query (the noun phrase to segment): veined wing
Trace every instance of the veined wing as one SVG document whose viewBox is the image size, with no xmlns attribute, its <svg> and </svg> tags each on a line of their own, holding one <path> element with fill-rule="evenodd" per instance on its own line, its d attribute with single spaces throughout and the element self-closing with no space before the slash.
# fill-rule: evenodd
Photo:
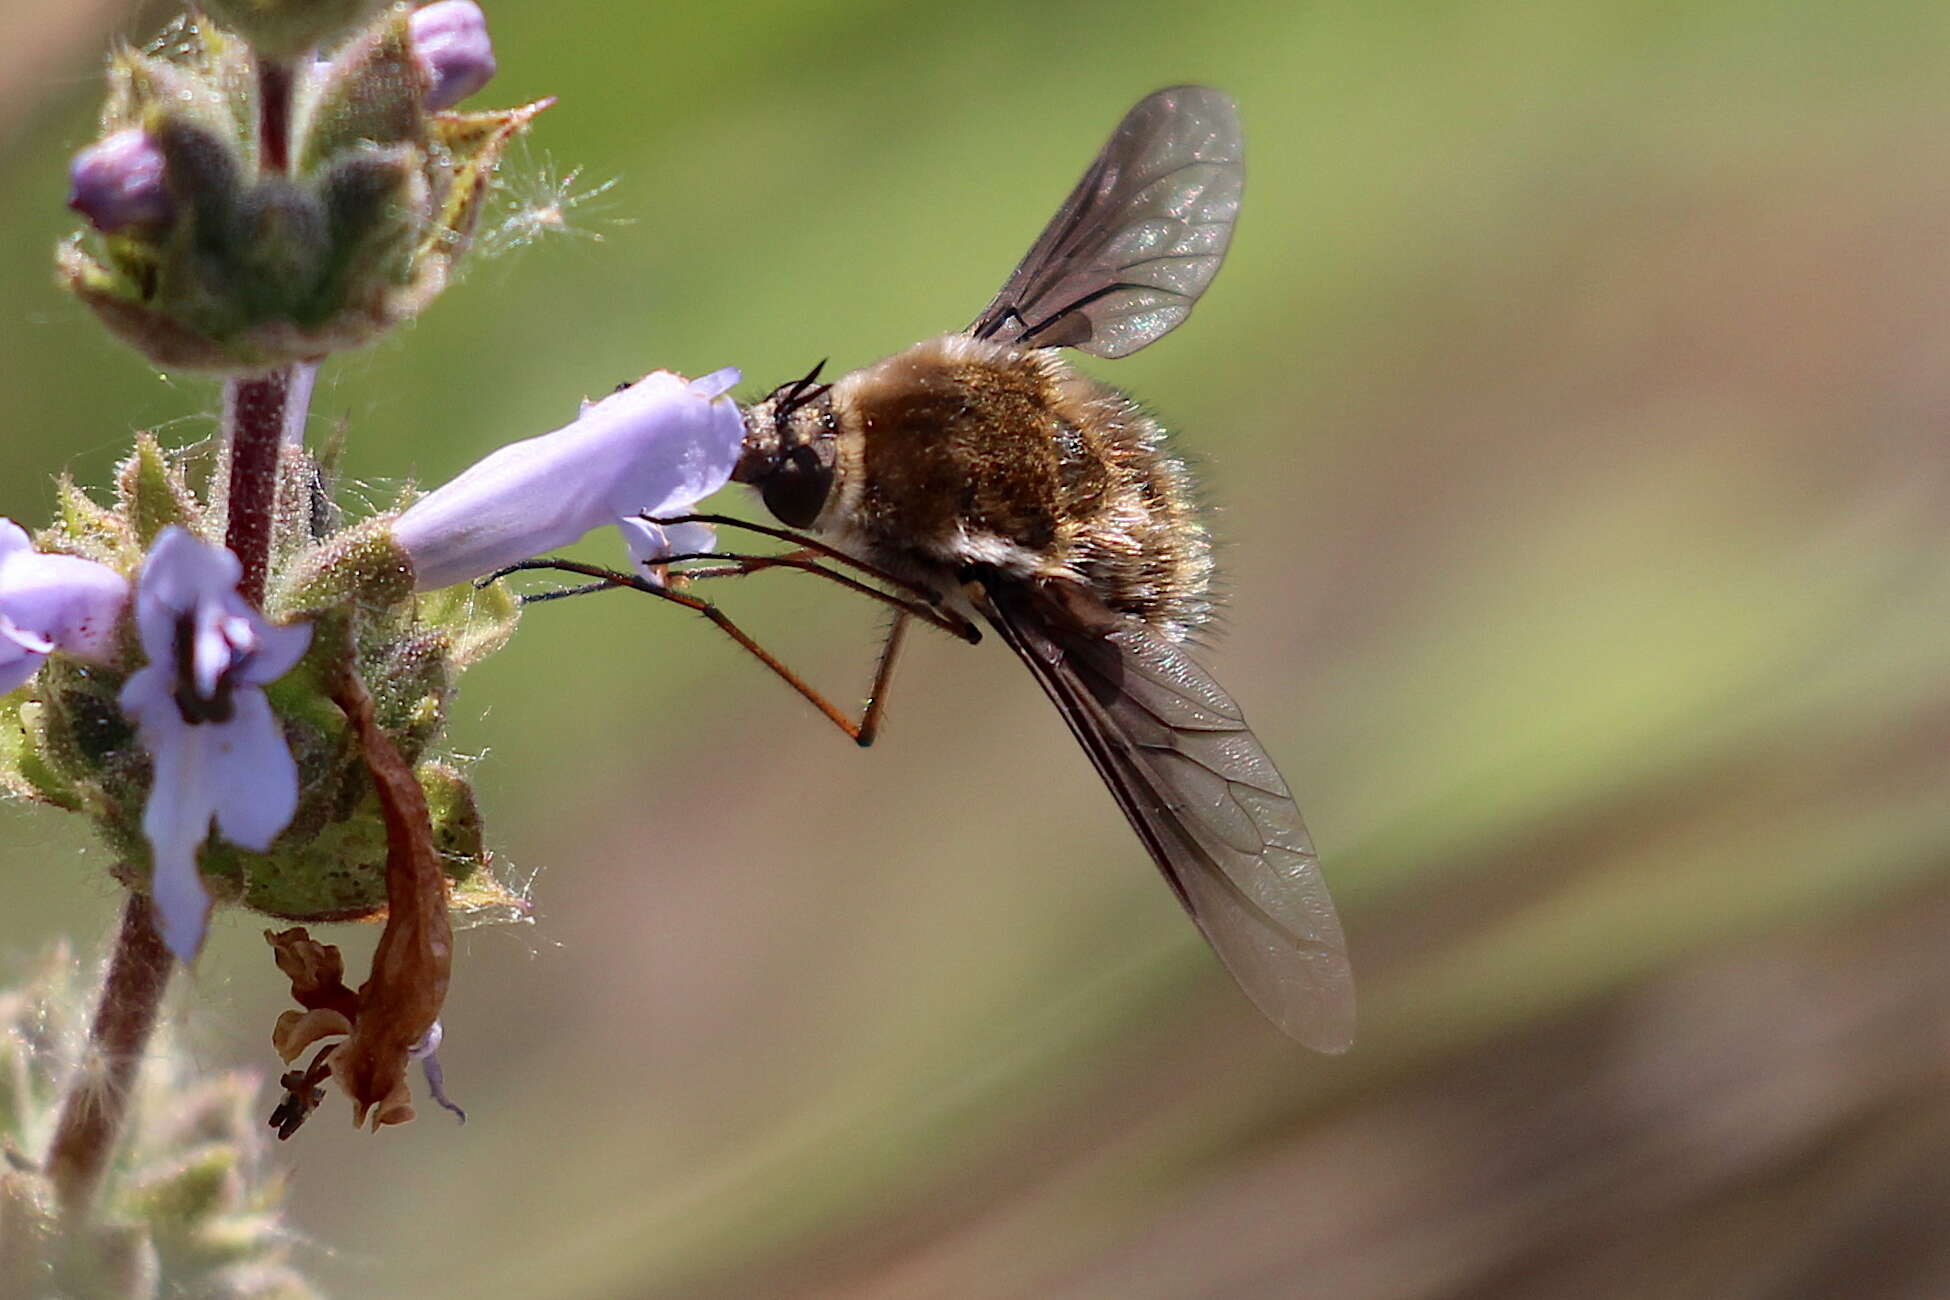
<svg viewBox="0 0 1950 1300">
<path fill-rule="evenodd" d="M 1342 931 L 1298 808 L 1279 774 L 1229 696 L 1184 650 L 1143 623 L 1110 610 L 1083 589 L 1065 583 L 1031 583 L 983 572 L 988 601 L 984 612 L 1054 701 L 1146 847 L 1213 948 L 1254 1003 L 1287 1034 L 1318 1051 L 1341 1052 L 1352 1042 L 1355 1018 L 1353 984 Z"/>
<path fill-rule="evenodd" d="M 1158 339 L 1184 320 L 1217 272 L 1231 238 L 1243 187 L 1242 139 L 1234 101 L 1219 91 L 1197 86 L 1178 86 L 1154 92 L 1131 109 L 1001 291 L 967 331 L 976 337 L 1043 347 L 1071 346 L 1102 357 L 1123 357 Z"/>
</svg>

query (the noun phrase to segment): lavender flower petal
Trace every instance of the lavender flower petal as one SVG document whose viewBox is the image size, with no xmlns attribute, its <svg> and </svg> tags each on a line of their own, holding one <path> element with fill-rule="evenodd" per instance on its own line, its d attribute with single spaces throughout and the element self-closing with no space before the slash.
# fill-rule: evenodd
<svg viewBox="0 0 1950 1300">
<path fill-rule="evenodd" d="M 690 381 L 689 388 L 693 393 L 708 399 L 722 396 L 730 392 L 742 379 L 742 371 L 736 367 L 723 367 L 718 370 Z"/>
<path fill-rule="evenodd" d="M 52 641 L 16 626 L 6 615 L 0 613 L 0 696 L 9 693 L 31 680 L 53 647 Z"/>
<path fill-rule="evenodd" d="M 419 1042 L 409 1049 L 409 1058 L 421 1060 L 429 1095 L 438 1105 L 454 1114 L 462 1125 L 466 1122 L 466 1112 L 446 1095 L 444 1088 L 444 1074 L 437 1053 L 444 1037 L 444 1031 L 441 1022 L 436 1020 Z"/>
<path fill-rule="evenodd" d="M 151 845 L 153 866 L 150 887 L 164 944 L 181 960 L 190 961 L 201 948 L 211 904 L 197 867 L 198 853 L 209 832 L 214 796 L 207 775 L 210 766 L 203 761 L 204 736 L 201 728 L 188 728 L 171 743 L 150 745 L 154 761 L 153 790 L 144 810 L 143 831 Z M 162 697 L 161 710 L 175 710 L 166 686 L 156 692 L 141 680 L 153 670 L 145 668 L 130 678 L 122 697 L 123 708 L 142 724 L 134 699 L 153 693 Z"/>
<path fill-rule="evenodd" d="M 212 781 L 224 794 L 212 809 L 218 829 L 230 842 L 254 851 L 266 851 L 294 814 L 299 794 L 297 768 L 280 726 L 262 690 L 239 689 L 232 721 L 203 728 L 215 734 L 204 755 Z"/>
<path fill-rule="evenodd" d="M 16 553 L 33 551 L 32 539 L 20 525 L 8 518 L 0 515 L 0 563 Z"/>
<path fill-rule="evenodd" d="M 107 566 L 78 557 L 36 552 L 26 532 L 10 520 L 0 519 L 0 693 L 11 691 L 30 679 L 48 653 L 58 650 L 88 661 L 104 662 L 113 656 L 115 631 L 128 600 L 128 581 Z"/>
<path fill-rule="evenodd" d="M 198 871 L 197 855 L 213 824 L 226 839 L 247 849 L 266 850 L 291 819 L 298 799 L 298 773 L 280 725 L 260 687 L 292 668 L 310 641 L 309 626 L 273 627 L 235 591 L 241 565 L 230 551 L 204 543 L 173 526 L 159 536 L 146 561 L 136 592 L 136 625 L 149 662 L 125 683 L 119 701 L 153 760 L 154 777 L 142 824 L 155 858 L 151 889 L 159 911 L 164 941 L 181 960 L 192 960 L 203 940 L 211 903 Z M 179 648 L 189 646 L 191 663 L 178 662 Z"/>
<path fill-rule="evenodd" d="M 712 525 L 698 523 L 664 524 L 640 517 L 629 517 L 617 521 L 617 526 L 625 541 L 633 562 L 646 577 L 660 585 L 665 582 L 664 566 L 671 557 L 710 551 L 715 548 L 716 530 Z"/>
</svg>

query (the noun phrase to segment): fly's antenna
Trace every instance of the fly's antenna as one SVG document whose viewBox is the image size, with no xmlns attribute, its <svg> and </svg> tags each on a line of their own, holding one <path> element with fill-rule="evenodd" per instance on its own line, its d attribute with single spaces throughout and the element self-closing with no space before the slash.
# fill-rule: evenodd
<svg viewBox="0 0 1950 1300">
<path fill-rule="evenodd" d="M 775 418 L 782 421 L 799 407 L 829 391 L 832 384 L 818 384 L 819 377 L 830 358 L 820 360 L 805 376 L 777 390 L 774 395 L 776 401 Z"/>
</svg>

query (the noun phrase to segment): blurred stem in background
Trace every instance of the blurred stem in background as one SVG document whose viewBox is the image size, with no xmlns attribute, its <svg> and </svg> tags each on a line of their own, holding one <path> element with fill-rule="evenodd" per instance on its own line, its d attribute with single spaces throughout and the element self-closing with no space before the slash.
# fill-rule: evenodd
<svg viewBox="0 0 1950 1300">
<path fill-rule="evenodd" d="M 175 962 L 158 935 L 148 895 L 131 891 L 126 899 L 115 947 L 106 969 L 82 1067 L 74 1072 L 43 1166 L 55 1189 L 67 1232 L 80 1241 L 100 1180 L 119 1139 L 134 1091 L 135 1079 L 155 1025 Z"/>
</svg>

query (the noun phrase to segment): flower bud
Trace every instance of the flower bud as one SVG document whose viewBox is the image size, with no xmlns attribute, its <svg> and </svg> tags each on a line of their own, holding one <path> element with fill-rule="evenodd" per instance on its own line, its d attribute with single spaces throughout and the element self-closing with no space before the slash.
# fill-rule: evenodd
<svg viewBox="0 0 1950 1300">
<path fill-rule="evenodd" d="M 176 208 L 164 182 L 165 162 L 163 153 L 143 130 L 133 127 L 116 132 L 78 152 L 71 163 L 68 205 L 99 231 L 112 232 L 133 226 L 153 226 L 168 223 Z"/>
<path fill-rule="evenodd" d="M 457 97 L 478 85 L 493 63 L 478 9 L 448 0 L 416 15 L 404 3 L 387 7 L 360 30 L 337 39 L 343 25 L 373 13 L 363 0 L 230 0 L 216 15 L 257 40 L 260 24 L 293 30 L 315 21 L 336 37 L 328 58 L 303 57 L 243 43 L 205 22 L 188 27 L 181 41 L 111 58 L 102 139 L 76 159 L 74 204 L 91 224 L 57 251 L 58 278 L 114 331 L 160 366 L 238 373 L 309 361 L 363 345 L 419 314 L 448 286 L 495 186 L 498 160 L 549 101 L 483 113 L 433 112 L 428 93 Z M 260 155 L 259 84 L 252 52 L 288 65 L 290 98 L 288 166 L 271 169 Z"/>
<path fill-rule="evenodd" d="M 743 438 L 743 421 L 734 402 L 722 395 L 737 373 L 721 371 L 691 383 L 670 372 L 657 372 L 598 402 L 587 404 L 575 422 L 554 432 L 505 446 L 411 506 L 393 525 L 393 536 L 412 559 L 416 588 L 425 591 L 465 581 L 575 541 L 593 529 L 637 515 L 679 512 L 728 483 Z"/>
<path fill-rule="evenodd" d="M 482 10 L 473 0 L 439 0 L 414 12 L 410 20 L 413 55 L 427 75 L 429 84 L 424 104 L 433 111 L 448 108 L 482 88 L 495 75 L 496 65 Z"/>
</svg>

